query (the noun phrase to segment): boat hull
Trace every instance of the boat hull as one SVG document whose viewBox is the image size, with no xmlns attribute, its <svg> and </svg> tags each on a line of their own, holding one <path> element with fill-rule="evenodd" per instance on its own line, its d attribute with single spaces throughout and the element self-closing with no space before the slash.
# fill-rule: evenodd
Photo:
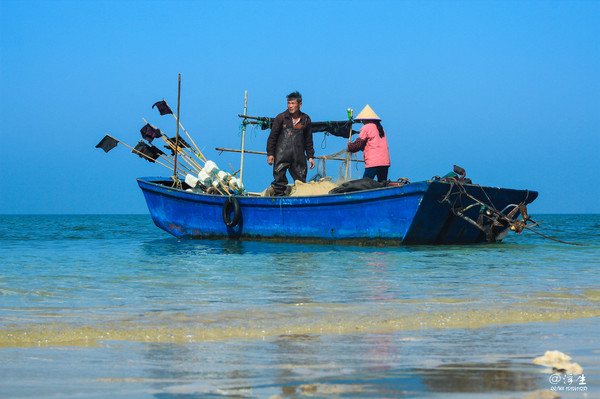
<svg viewBox="0 0 600 399">
<path fill-rule="evenodd" d="M 191 192 L 169 187 L 170 181 L 163 177 L 138 178 L 138 183 L 143 192 L 154 223 L 162 229 L 178 237 L 249 239 L 264 239 L 290 241 L 310 241 L 340 243 L 432 244 L 460 244 L 487 241 L 483 231 L 452 212 L 452 204 L 449 200 L 454 196 L 455 185 L 437 180 L 417 182 L 404 185 L 342 194 L 298 197 L 268 197 L 240 196 L 236 197 L 239 207 L 239 221 L 235 226 L 227 227 L 222 213 L 228 196 Z M 501 209 L 511 204 L 530 203 L 537 197 L 537 193 L 525 190 L 516 190 L 470 185 L 459 185 L 475 198 L 481 198 L 483 202 L 491 201 L 496 209 Z M 467 213 L 476 219 L 481 207 L 471 207 Z M 461 197 L 463 209 L 467 205 Z"/>
</svg>

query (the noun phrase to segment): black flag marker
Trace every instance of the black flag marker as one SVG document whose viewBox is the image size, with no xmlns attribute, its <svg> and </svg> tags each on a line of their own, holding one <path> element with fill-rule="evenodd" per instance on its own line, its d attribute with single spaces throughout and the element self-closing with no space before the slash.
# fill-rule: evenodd
<svg viewBox="0 0 600 399">
<path fill-rule="evenodd" d="M 132 152 L 145 159 L 153 163 L 160 155 L 165 154 L 161 150 L 154 146 L 150 146 L 142 141 L 140 141 L 136 146 Z M 146 157 L 142 155 L 143 153 Z"/>
<path fill-rule="evenodd" d="M 176 138 L 179 147 L 182 148 L 191 148 L 190 145 L 180 136 L 178 140 L 176 136 L 171 138 L 167 138 L 167 140 L 175 146 Z M 173 156 L 175 155 L 175 151 L 168 145 L 163 146 L 167 149 L 171 150 L 171 155 Z"/>
<path fill-rule="evenodd" d="M 157 102 L 151 107 L 153 108 L 156 106 L 159 111 L 160 115 L 171 114 L 173 114 L 172 110 L 170 108 L 164 99 L 161 101 Z"/>
<path fill-rule="evenodd" d="M 154 138 L 157 138 L 162 136 L 162 134 L 159 129 L 154 128 L 149 124 L 144 125 L 140 130 L 142 137 L 150 143 L 151 143 Z"/>
<path fill-rule="evenodd" d="M 174 146 L 176 142 L 176 140 L 180 148 L 191 148 L 190 146 L 181 136 L 177 138 L 176 136 L 173 137 L 168 139 L 169 142 L 173 143 Z"/>
<path fill-rule="evenodd" d="M 117 146 L 118 142 L 118 141 L 108 135 L 107 135 L 94 147 L 99 148 L 103 149 L 106 153 L 108 152 Z"/>
</svg>

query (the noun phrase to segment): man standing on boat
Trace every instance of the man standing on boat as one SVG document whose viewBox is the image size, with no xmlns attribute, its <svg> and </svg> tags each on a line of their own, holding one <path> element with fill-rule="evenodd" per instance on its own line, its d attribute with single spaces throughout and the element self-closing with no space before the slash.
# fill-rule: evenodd
<svg viewBox="0 0 600 399">
<path fill-rule="evenodd" d="M 271 185 L 276 196 L 283 196 L 288 182 L 286 175 L 288 170 L 293 179 L 305 183 L 307 174 L 307 158 L 311 169 L 315 167 L 311 120 L 308 115 L 300 111 L 302 104 L 302 96 L 297 90 L 287 96 L 287 110 L 277 115 L 273 122 L 270 134 L 267 141 L 267 163 L 273 166 L 273 174 L 274 180 Z"/>
</svg>

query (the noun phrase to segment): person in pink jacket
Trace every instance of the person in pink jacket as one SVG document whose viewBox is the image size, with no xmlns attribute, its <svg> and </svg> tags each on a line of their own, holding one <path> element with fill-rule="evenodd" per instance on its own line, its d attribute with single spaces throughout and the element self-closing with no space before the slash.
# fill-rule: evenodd
<svg viewBox="0 0 600 399">
<path fill-rule="evenodd" d="M 368 104 L 353 120 L 363 123 L 359 136 L 354 142 L 348 144 L 347 151 L 353 153 L 363 150 L 365 169 L 363 178 L 367 177 L 374 179 L 376 175 L 379 182 L 387 180 L 389 166 L 391 166 L 388 145 L 384 130 L 381 124 L 381 120 Z"/>
</svg>

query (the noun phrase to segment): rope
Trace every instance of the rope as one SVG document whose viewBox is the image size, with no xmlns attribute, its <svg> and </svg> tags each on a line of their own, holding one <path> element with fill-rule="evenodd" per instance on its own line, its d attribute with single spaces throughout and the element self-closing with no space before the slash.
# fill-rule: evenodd
<svg viewBox="0 0 600 399">
<path fill-rule="evenodd" d="M 324 176 L 323 176 L 319 173 L 315 174 L 310 180 L 310 181 L 315 182 L 317 182 L 321 180 Z"/>
<path fill-rule="evenodd" d="M 252 124 L 250 130 L 253 134 L 253 138 L 259 137 L 258 136 L 258 129 L 256 124 Z M 249 124 L 242 123 L 239 125 L 238 132 L 238 136 L 241 137 L 243 133 L 243 131 L 244 125 L 248 125 Z M 248 137 L 249 132 L 248 128 L 246 132 L 246 133 Z"/>
<path fill-rule="evenodd" d="M 484 187 L 478 186 L 482 189 L 481 190 L 484 194 L 492 206 L 495 208 L 494 204 L 493 203 L 483 188 Z M 527 199 L 528 195 L 527 193 L 527 195 L 524 201 Z"/>
<path fill-rule="evenodd" d="M 345 148 L 335 153 L 327 155 L 326 157 L 329 158 L 333 158 L 337 157 L 341 158 L 342 155 L 346 153 L 347 153 L 347 148 Z"/>
<path fill-rule="evenodd" d="M 554 241 L 570 245 L 585 246 L 585 244 L 577 243 L 572 243 L 550 237 L 542 233 L 532 230 L 533 227 L 539 225 L 526 215 L 526 205 L 529 194 L 528 189 L 526 195 L 522 202 L 518 204 L 508 204 L 502 211 L 498 211 L 481 185 L 480 187 L 490 204 L 487 204 L 468 193 L 465 188 L 460 182 L 448 179 L 443 181 L 450 183 L 450 188 L 443 198 L 438 202 L 442 203 L 447 202 L 450 206 L 452 213 L 478 228 L 485 233 L 488 241 L 496 241 L 496 236 L 493 235 L 492 230 L 493 226 L 504 226 L 520 233 L 525 230 L 532 232 Z M 471 218 L 465 215 L 465 211 L 477 205 L 481 206 L 477 223 Z M 470 198 L 474 202 L 465 208 L 462 206 L 462 197 Z M 524 218 L 520 220 L 513 217 L 519 209 Z M 514 207 L 507 215 L 503 213 L 510 207 Z M 456 196 L 453 201 L 449 200 L 452 195 Z M 527 225 L 527 221 L 533 222 L 533 225 Z M 456 187 L 458 191 L 453 191 Z"/>
<path fill-rule="evenodd" d="M 560 243 L 577 246 L 587 246 L 586 244 L 578 243 L 573 243 L 561 240 L 548 236 L 544 234 L 531 229 L 529 226 L 524 226 L 528 229 L 523 231 L 529 231 L 533 233 L 537 234 L 543 237 Z"/>
</svg>

